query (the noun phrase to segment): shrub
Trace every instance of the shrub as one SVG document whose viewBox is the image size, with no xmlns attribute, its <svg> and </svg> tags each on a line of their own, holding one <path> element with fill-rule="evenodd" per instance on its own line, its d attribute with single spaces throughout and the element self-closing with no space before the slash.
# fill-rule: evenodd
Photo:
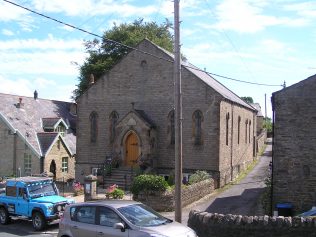
<svg viewBox="0 0 316 237">
<path fill-rule="evenodd" d="M 81 183 L 80 185 L 80 182 L 74 182 L 72 186 L 73 188 L 74 194 L 75 196 L 82 195 L 84 192 L 84 187 Z"/>
<path fill-rule="evenodd" d="M 205 171 L 201 171 L 199 170 L 197 171 L 189 177 L 189 184 L 192 184 L 197 183 L 201 181 L 205 180 L 209 178 L 209 174 Z"/>
<path fill-rule="evenodd" d="M 123 199 L 124 195 L 125 194 L 123 190 L 118 188 L 118 185 L 114 184 L 110 186 L 106 189 L 106 193 L 105 193 L 107 198 L 119 199 Z"/>
<path fill-rule="evenodd" d="M 144 192 L 151 191 L 164 191 L 168 188 L 168 184 L 167 181 L 165 181 L 164 177 L 156 175 L 140 175 L 136 177 L 135 177 L 132 184 L 131 188 L 131 192 L 135 195 L 136 195 L 141 191 L 146 191 Z"/>
<path fill-rule="evenodd" d="M 116 188 L 114 191 L 109 194 L 109 197 L 112 197 L 114 199 L 123 199 L 124 195 L 124 191 L 122 189 Z"/>
</svg>

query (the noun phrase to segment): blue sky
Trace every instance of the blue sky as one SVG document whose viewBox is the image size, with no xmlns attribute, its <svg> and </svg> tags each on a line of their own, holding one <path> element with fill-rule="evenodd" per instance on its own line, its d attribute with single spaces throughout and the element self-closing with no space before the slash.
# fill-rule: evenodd
<svg viewBox="0 0 316 237">
<path fill-rule="evenodd" d="M 181 36 L 182 52 L 191 63 L 210 72 L 241 80 L 257 83 L 280 85 L 285 81 L 287 86 L 294 84 L 316 73 L 316 1 L 290 0 L 180 0 Z M 32 96 L 35 89 L 39 92 L 39 97 L 44 98 L 69 101 L 75 86 L 78 82 L 78 65 L 82 64 L 86 56 L 83 41 L 93 39 L 93 37 L 82 32 L 78 31 L 41 17 L 0 0 L 0 92 L 21 95 Z M 112 27 L 114 22 L 118 24 L 126 22 L 131 22 L 140 17 L 147 21 L 164 22 L 166 18 L 173 22 L 173 2 L 168 0 L 153 0 L 149 1 L 135 0 L 13 0 L 18 4 L 100 35 Z M 267 114 L 271 117 L 270 97 L 272 92 L 282 89 L 281 86 L 270 87 L 245 84 L 221 78 L 214 77 L 239 96 L 251 96 L 256 102 L 260 103 L 264 113 L 264 95 L 267 94 Z"/>
</svg>

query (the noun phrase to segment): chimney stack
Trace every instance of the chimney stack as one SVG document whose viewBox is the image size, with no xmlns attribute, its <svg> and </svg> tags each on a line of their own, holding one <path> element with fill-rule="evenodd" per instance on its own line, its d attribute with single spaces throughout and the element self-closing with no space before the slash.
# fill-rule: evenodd
<svg viewBox="0 0 316 237">
<path fill-rule="evenodd" d="M 34 94 L 34 100 L 37 100 L 38 96 L 38 93 L 35 89 Z"/>
<path fill-rule="evenodd" d="M 18 108 L 22 108 L 24 104 L 22 102 L 22 97 L 19 97 L 19 101 L 17 105 Z"/>
<path fill-rule="evenodd" d="M 92 74 L 90 74 L 89 81 L 89 85 L 90 85 L 94 84 L 95 80 L 94 82 L 94 75 Z"/>
</svg>

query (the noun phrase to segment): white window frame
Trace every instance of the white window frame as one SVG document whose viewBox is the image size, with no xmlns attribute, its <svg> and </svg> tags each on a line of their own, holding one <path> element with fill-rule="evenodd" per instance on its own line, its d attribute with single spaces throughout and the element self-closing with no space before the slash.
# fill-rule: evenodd
<svg viewBox="0 0 316 237">
<path fill-rule="evenodd" d="M 68 173 L 69 167 L 69 158 L 67 157 L 62 157 L 62 172 L 64 172 Z"/>
</svg>

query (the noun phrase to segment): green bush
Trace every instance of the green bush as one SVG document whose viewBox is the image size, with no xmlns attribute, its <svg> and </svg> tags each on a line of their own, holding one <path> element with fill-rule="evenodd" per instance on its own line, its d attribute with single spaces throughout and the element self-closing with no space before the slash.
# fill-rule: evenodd
<svg viewBox="0 0 316 237">
<path fill-rule="evenodd" d="M 201 181 L 205 180 L 209 178 L 209 174 L 205 171 L 201 171 L 199 170 L 197 171 L 189 177 L 189 184 L 192 184 L 197 183 Z"/>
<path fill-rule="evenodd" d="M 124 195 L 124 191 L 121 189 L 117 188 L 112 192 L 107 195 L 111 198 L 112 197 L 114 199 L 123 199 Z"/>
<path fill-rule="evenodd" d="M 164 177 L 156 175 L 140 175 L 136 177 L 135 177 L 132 184 L 131 188 L 131 192 L 135 195 L 136 195 L 141 191 L 146 191 L 144 192 L 151 191 L 164 191 L 168 188 L 168 184 L 167 181 L 165 181 Z"/>
</svg>

